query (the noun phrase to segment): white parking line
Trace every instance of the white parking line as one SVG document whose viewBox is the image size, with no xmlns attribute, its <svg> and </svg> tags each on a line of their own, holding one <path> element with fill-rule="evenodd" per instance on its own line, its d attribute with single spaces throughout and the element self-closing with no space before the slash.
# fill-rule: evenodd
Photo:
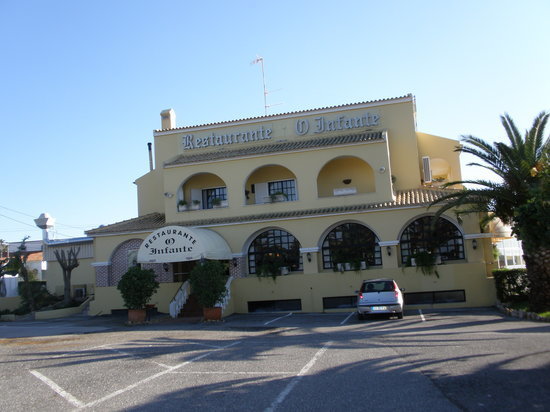
<svg viewBox="0 0 550 412">
<path fill-rule="evenodd" d="M 126 352 L 117 349 L 111 348 L 106 348 L 109 350 L 126 356 L 135 358 L 140 359 L 146 359 L 141 356 L 140 356 Z M 151 360 L 147 360 L 159 366 L 169 369 L 170 367 L 171 366 L 161 363 Z"/>
<path fill-rule="evenodd" d="M 345 324 L 349 319 L 349 318 L 353 316 L 356 312 L 352 312 L 339 324 L 341 325 Z"/>
<path fill-rule="evenodd" d="M 418 309 L 418 311 L 422 321 L 425 322 L 426 320 L 423 314 L 421 309 Z"/>
<path fill-rule="evenodd" d="M 32 374 L 46 384 L 55 392 L 66 400 L 73 405 L 79 408 L 85 407 L 85 404 L 77 399 L 72 395 L 61 388 L 61 387 L 51 380 L 37 371 L 33 370 L 30 370 L 31 375 Z"/>
<path fill-rule="evenodd" d="M 202 371 L 176 371 L 170 373 L 174 374 L 189 375 L 263 375 L 267 376 L 286 375 L 295 375 L 296 373 L 295 371 L 289 372 L 291 371 L 278 371 L 280 372 L 274 371 L 269 372 L 261 371 Z"/>
<path fill-rule="evenodd" d="M 274 319 L 264 323 L 264 326 L 276 321 L 287 317 L 292 315 L 293 314 L 292 312 L 284 316 L 280 317 Z"/>
<path fill-rule="evenodd" d="M 187 361 L 151 376 L 110 394 L 104 397 L 97 400 L 84 405 L 84 407 L 91 407 L 96 405 L 130 390 L 134 388 L 157 378 L 171 372 L 184 366 L 208 356 L 212 353 L 217 351 L 215 350 L 196 357 L 188 361 Z M 224 349 L 238 344 L 241 342 L 235 342 L 224 347 Z"/>
<path fill-rule="evenodd" d="M 79 409 L 93 407 L 103 402 L 119 395 L 164 375 L 171 373 L 178 369 L 191 363 L 204 358 L 215 352 L 234 346 L 242 342 L 238 341 L 208 352 L 182 363 L 150 376 L 124 388 L 111 393 L 97 400 L 85 404 L 59 386 L 53 381 L 35 370 L 30 370 L 30 373 L 48 385 L 53 390 Z"/>
<path fill-rule="evenodd" d="M 304 375 L 311 369 L 316 362 L 326 351 L 332 344 L 332 342 L 329 342 L 318 351 L 314 356 L 302 369 L 294 379 L 290 381 L 288 385 L 285 388 L 279 395 L 271 405 L 270 407 L 265 410 L 265 412 L 271 412 L 275 410 L 277 406 L 281 404 L 288 395 L 299 382 Z"/>
</svg>

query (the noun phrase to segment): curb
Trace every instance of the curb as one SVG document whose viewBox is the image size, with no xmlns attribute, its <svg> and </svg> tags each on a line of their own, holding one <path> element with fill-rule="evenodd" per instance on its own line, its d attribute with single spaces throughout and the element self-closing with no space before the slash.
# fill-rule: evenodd
<svg viewBox="0 0 550 412">
<path fill-rule="evenodd" d="M 499 311 L 504 314 L 508 316 L 513 317 L 520 319 L 524 319 L 537 321 L 542 322 L 550 322 L 550 318 L 546 318 L 539 315 L 535 313 L 521 310 L 517 310 L 509 308 L 505 306 L 501 303 L 497 303 L 496 306 Z"/>
</svg>

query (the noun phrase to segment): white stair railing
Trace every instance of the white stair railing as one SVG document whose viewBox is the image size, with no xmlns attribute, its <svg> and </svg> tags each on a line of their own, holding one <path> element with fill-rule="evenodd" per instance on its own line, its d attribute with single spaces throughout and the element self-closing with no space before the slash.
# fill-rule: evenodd
<svg viewBox="0 0 550 412">
<path fill-rule="evenodd" d="M 233 278 L 234 277 L 229 277 L 229 278 L 226 283 L 226 294 L 224 298 L 221 303 L 217 303 L 215 307 L 221 307 L 222 309 L 222 315 L 225 310 L 231 298 L 231 285 Z"/>
<path fill-rule="evenodd" d="M 185 281 L 181 286 L 173 299 L 170 304 L 170 316 L 173 318 L 177 318 L 181 310 L 185 304 L 189 296 L 190 292 L 190 285 L 189 281 Z"/>
</svg>

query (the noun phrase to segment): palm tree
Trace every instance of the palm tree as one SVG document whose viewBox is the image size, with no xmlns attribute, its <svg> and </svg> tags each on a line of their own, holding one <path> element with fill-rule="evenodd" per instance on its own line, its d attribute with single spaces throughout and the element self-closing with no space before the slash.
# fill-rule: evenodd
<svg viewBox="0 0 550 412">
<path fill-rule="evenodd" d="M 470 135 L 461 137 L 464 144 L 454 150 L 470 154 L 482 161 L 467 164 L 484 168 L 494 173 L 501 179 L 497 182 L 486 180 L 466 180 L 450 182 L 444 186 L 471 184 L 475 187 L 455 191 L 436 200 L 433 204 L 444 203 L 437 213 L 439 215 L 452 208 L 459 208 L 458 214 L 477 212 L 483 213 L 487 216 L 500 218 L 504 223 L 511 225 L 516 236 L 522 241 L 527 272 L 531 285 L 530 302 L 531 310 L 538 312 L 550 310 L 550 172 L 549 168 L 550 146 L 550 137 L 544 138 L 544 130 L 550 114 L 541 112 L 535 119 L 531 128 L 522 136 L 508 114 L 500 117 L 509 140 L 509 144 L 498 142 L 491 144 L 479 138 Z"/>
</svg>

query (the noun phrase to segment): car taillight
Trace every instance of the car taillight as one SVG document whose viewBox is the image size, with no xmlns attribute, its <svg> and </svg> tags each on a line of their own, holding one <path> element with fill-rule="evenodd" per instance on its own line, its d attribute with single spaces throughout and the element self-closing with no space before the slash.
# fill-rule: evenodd
<svg viewBox="0 0 550 412">
<path fill-rule="evenodd" d="M 399 294 L 397 290 L 395 290 L 394 293 L 396 300 L 398 298 Z"/>
<path fill-rule="evenodd" d="M 363 299 L 363 295 L 361 292 L 359 295 L 359 299 Z"/>
</svg>

